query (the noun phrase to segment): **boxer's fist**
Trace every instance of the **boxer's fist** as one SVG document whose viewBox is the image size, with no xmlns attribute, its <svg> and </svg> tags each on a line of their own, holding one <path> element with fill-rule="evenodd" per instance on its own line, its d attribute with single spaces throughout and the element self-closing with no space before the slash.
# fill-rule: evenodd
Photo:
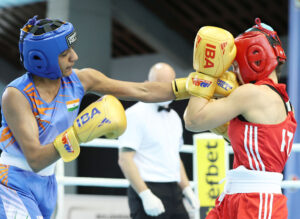
<svg viewBox="0 0 300 219">
<path fill-rule="evenodd" d="M 187 78 L 177 78 L 172 81 L 172 86 L 173 92 L 176 97 L 175 101 L 176 100 L 188 99 L 190 96 L 190 95 L 186 89 L 186 82 Z"/>
<path fill-rule="evenodd" d="M 214 95 L 214 97 L 218 98 L 219 97 L 223 97 L 227 96 L 235 89 L 239 86 L 235 73 L 234 73 L 230 71 L 227 71 L 218 79 L 217 84 Z"/>
<path fill-rule="evenodd" d="M 234 43 L 234 38 L 231 33 L 221 28 L 210 26 L 203 26 L 198 32 L 196 36 L 194 44 L 193 61 L 193 66 L 195 71 L 203 73 L 217 78 L 221 76 L 230 66 L 235 58 L 236 54 L 236 47 Z"/>
<path fill-rule="evenodd" d="M 234 73 L 230 71 L 226 71 L 217 81 L 217 83 L 213 97 L 216 98 L 228 96 L 229 94 L 239 86 L 235 73 Z M 179 78 L 172 81 L 172 85 L 173 91 L 176 97 L 176 100 L 189 99 L 190 95 L 186 88 L 186 84 L 187 78 Z"/>
<path fill-rule="evenodd" d="M 106 95 L 101 98 L 95 102 L 91 104 L 80 113 L 75 120 L 72 126 L 62 133 L 55 138 L 54 144 L 55 148 L 61 156 L 64 161 L 67 162 L 74 160 L 78 156 L 80 152 L 80 143 L 89 141 L 97 137 L 104 136 L 111 138 L 115 138 L 121 135 L 125 131 L 126 127 L 126 118 L 124 109 L 122 105 L 117 98 L 110 95 Z"/>
<path fill-rule="evenodd" d="M 208 99 L 209 99 L 213 96 L 216 86 L 217 78 L 212 77 L 208 75 L 197 72 L 193 72 L 189 74 L 189 75 L 186 82 L 186 88 L 189 94 L 195 96 L 202 97 Z"/>
<path fill-rule="evenodd" d="M 228 132 L 228 130 L 229 122 L 226 123 L 210 130 L 211 132 L 216 134 L 218 135 L 222 135 L 225 139 L 229 141 Z"/>
</svg>

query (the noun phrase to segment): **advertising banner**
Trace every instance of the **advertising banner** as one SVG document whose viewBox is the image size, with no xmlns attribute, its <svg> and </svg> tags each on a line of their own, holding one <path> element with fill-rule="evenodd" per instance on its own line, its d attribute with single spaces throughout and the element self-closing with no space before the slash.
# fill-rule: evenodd
<svg viewBox="0 0 300 219">
<path fill-rule="evenodd" d="M 196 151 L 195 155 L 194 162 L 196 162 L 194 175 L 194 179 L 198 179 L 198 184 L 196 188 L 198 193 L 201 206 L 200 211 L 200 218 L 204 219 L 208 213 L 215 205 L 215 201 L 218 196 L 223 192 L 224 182 L 220 183 L 225 177 L 226 168 L 227 160 L 225 150 L 226 143 L 223 137 L 210 133 L 194 135 L 194 143 L 196 147 Z"/>
</svg>

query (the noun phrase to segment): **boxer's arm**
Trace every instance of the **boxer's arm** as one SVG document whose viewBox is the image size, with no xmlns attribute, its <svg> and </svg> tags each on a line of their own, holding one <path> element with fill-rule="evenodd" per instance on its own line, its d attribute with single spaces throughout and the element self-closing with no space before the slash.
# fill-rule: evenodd
<svg viewBox="0 0 300 219">
<path fill-rule="evenodd" d="M 243 115 L 247 113 L 257 107 L 256 103 L 257 103 L 256 99 L 260 94 L 258 90 L 255 85 L 250 84 L 246 84 L 237 88 L 227 97 L 222 98 L 215 101 L 208 101 L 207 99 L 199 97 L 191 97 L 189 101 L 188 105 L 185 111 L 184 116 L 185 126 L 188 130 L 196 132 L 212 129 L 221 125 L 229 121 L 237 116 L 241 114 Z"/>
<path fill-rule="evenodd" d="M 59 154 L 58 154 L 53 145 L 54 144 L 49 144 L 41 146 L 39 139 L 39 132 L 37 124 L 36 119 L 33 114 L 29 103 L 22 93 L 15 88 L 9 86 L 5 91 L 3 95 L 2 102 L 2 109 L 9 128 L 12 131 L 13 135 L 20 146 L 30 166 L 33 170 L 37 172 L 42 169 L 46 167 L 60 158 Z"/>
<path fill-rule="evenodd" d="M 127 100 L 141 101 L 146 102 L 158 102 L 170 100 L 175 99 L 175 96 L 173 92 L 171 82 L 145 82 L 141 83 L 133 82 L 123 81 L 112 79 L 106 76 L 102 73 L 94 69 L 86 68 L 87 69 L 75 70 L 86 92 L 87 91 L 91 91 L 96 92 L 100 94 L 112 94 L 120 99 Z"/>
</svg>

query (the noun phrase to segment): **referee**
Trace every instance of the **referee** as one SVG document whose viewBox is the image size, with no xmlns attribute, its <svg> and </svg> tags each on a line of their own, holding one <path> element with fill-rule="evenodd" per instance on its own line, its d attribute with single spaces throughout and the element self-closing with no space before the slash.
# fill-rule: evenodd
<svg viewBox="0 0 300 219">
<path fill-rule="evenodd" d="M 187 198 L 193 208 L 199 208 L 199 202 L 191 188 L 179 153 L 180 148 L 183 144 L 183 140 L 182 135 L 183 131 L 181 119 L 176 112 L 168 107 L 170 102 L 152 103 L 145 103 L 139 102 L 126 110 L 127 121 L 128 127 L 124 134 L 120 137 L 119 164 L 125 176 L 130 182 L 130 186 L 128 190 L 128 198 L 131 218 L 136 219 L 152 218 L 167 219 L 189 219 L 188 214 L 183 204 L 183 195 Z M 167 82 L 175 79 L 175 73 L 172 67 L 165 63 L 157 63 L 149 70 L 148 81 L 162 81 Z"/>
</svg>

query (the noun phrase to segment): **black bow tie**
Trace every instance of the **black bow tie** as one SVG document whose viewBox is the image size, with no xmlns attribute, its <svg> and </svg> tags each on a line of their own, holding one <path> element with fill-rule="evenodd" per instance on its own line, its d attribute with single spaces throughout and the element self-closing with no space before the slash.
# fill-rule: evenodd
<svg viewBox="0 0 300 219">
<path fill-rule="evenodd" d="M 158 112 L 165 111 L 170 112 L 171 108 L 169 107 L 159 106 L 158 108 Z"/>
</svg>

